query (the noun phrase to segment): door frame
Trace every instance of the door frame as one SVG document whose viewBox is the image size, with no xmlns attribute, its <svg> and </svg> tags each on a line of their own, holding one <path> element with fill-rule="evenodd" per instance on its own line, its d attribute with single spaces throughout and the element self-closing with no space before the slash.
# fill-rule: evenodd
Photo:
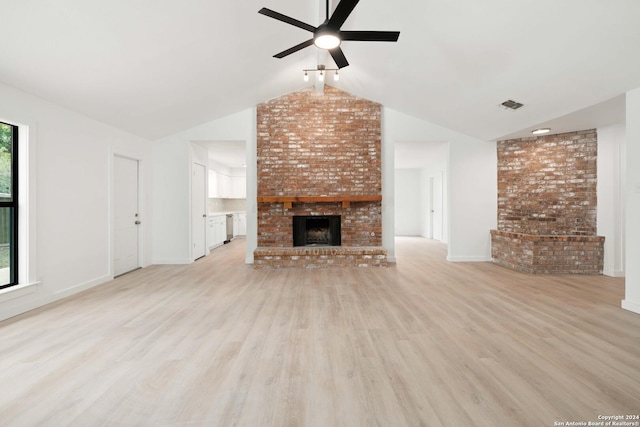
<svg viewBox="0 0 640 427">
<path fill-rule="evenodd" d="M 116 152 L 112 152 L 109 157 L 111 174 L 110 185 L 111 183 L 109 208 L 110 212 L 110 227 L 109 231 L 110 235 L 109 262 L 108 268 L 109 274 L 113 279 L 115 273 L 114 269 L 115 251 L 115 180 L 115 165 L 116 157 L 136 161 L 138 165 L 137 172 L 137 210 L 141 223 L 137 228 L 138 252 L 138 268 L 142 268 L 146 267 L 144 255 L 146 249 L 144 243 L 144 230 L 147 224 L 144 210 L 141 202 L 144 198 L 143 170 L 145 166 L 144 161 L 145 160 Z"/>
<path fill-rule="evenodd" d="M 190 237 L 189 239 L 190 243 L 190 258 L 191 262 L 206 256 L 209 255 L 206 232 L 207 230 L 207 217 L 206 217 L 208 198 L 208 166 L 197 161 L 191 161 L 190 186 L 190 204 L 189 208 L 190 216 L 190 221 L 191 226 L 189 231 Z M 204 248 L 204 254 L 200 257 L 196 258 L 194 254 L 194 230 L 195 226 L 193 222 L 194 216 L 194 207 L 193 192 L 195 167 L 196 165 L 204 169 L 203 192 L 203 201 L 205 213 L 203 230 Z"/>
</svg>

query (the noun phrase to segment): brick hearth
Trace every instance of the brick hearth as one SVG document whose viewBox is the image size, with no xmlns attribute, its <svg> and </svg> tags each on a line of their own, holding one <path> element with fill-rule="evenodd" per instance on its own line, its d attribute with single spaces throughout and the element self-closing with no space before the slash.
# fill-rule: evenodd
<svg viewBox="0 0 640 427">
<path fill-rule="evenodd" d="M 512 269 L 528 273 L 551 274 L 601 274 L 603 270 L 604 255 L 603 251 L 604 237 L 599 236 L 536 235 L 492 230 L 492 257 L 496 263 Z"/>
<path fill-rule="evenodd" d="M 387 267 L 387 251 L 380 247 L 293 247 L 291 248 L 258 248 L 254 253 L 254 268 L 278 268 L 293 267 L 314 268 L 337 267 Z"/>
</svg>

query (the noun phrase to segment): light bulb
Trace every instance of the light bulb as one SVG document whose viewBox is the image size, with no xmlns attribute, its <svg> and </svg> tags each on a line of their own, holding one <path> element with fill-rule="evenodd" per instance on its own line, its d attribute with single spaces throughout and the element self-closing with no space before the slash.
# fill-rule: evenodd
<svg viewBox="0 0 640 427">
<path fill-rule="evenodd" d="M 336 70 L 334 76 L 334 81 L 338 81 L 339 79 L 339 75 L 338 70 Z"/>
<path fill-rule="evenodd" d="M 319 48 L 328 50 L 333 49 L 337 47 L 341 44 L 341 40 L 339 36 L 339 31 L 329 27 L 327 23 L 324 23 L 319 26 L 314 33 L 313 43 Z"/>
<path fill-rule="evenodd" d="M 320 82 L 324 81 L 324 72 L 322 71 L 320 71 L 319 76 L 319 81 L 322 81 Z"/>
<path fill-rule="evenodd" d="M 309 80 L 309 76 L 307 71 L 305 71 L 304 74 L 303 78 L 305 82 L 308 82 Z"/>
<path fill-rule="evenodd" d="M 314 43 L 318 48 L 329 50 L 335 48 L 339 46 L 341 41 L 336 35 L 332 34 L 326 34 L 318 36 L 314 39 Z"/>
</svg>

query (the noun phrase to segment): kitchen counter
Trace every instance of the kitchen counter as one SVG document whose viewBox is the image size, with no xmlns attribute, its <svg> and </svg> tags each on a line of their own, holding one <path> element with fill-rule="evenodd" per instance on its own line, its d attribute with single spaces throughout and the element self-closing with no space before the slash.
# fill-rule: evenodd
<svg viewBox="0 0 640 427">
<path fill-rule="evenodd" d="M 223 211 L 219 212 L 210 212 L 209 211 L 208 216 L 218 216 L 232 214 L 246 214 L 246 211 Z"/>
</svg>

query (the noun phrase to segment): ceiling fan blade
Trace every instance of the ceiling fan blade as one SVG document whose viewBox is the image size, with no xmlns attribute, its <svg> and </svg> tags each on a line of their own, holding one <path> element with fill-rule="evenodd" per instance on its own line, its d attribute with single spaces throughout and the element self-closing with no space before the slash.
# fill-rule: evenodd
<svg viewBox="0 0 640 427">
<path fill-rule="evenodd" d="M 395 42 L 399 39 L 400 32 L 396 31 L 340 31 L 340 39 L 344 41 L 368 41 L 391 42 Z"/>
<path fill-rule="evenodd" d="M 267 8 L 262 8 L 257 12 L 264 15 L 300 28 L 311 32 L 315 32 L 317 28 L 311 25 L 295 19 L 274 11 Z"/>
<path fill-rule="evenodd" d="M 335 29 L 339 29 L 343 24 L 351 13 L 357 4 L 358 4 L 359 0 L 341 0 L 328 22 L 328 26 Z"/>
<path fill-rule="evenodd" d="M 334 61 L 339 69 L 343 68 L 349 65 L 349 64 L 341 48 L 340 47 L 336 47 L 336 48 L 329 50 L 330 53 Z"/>
<path fill-rule="evenodd" d="M 274 55 L 275 58 L 283 58 L 289 55 L 309 46 L 313 45 L 313 39 L 310 39 L 297 45 L 293 47 Z"/>
</svg>

